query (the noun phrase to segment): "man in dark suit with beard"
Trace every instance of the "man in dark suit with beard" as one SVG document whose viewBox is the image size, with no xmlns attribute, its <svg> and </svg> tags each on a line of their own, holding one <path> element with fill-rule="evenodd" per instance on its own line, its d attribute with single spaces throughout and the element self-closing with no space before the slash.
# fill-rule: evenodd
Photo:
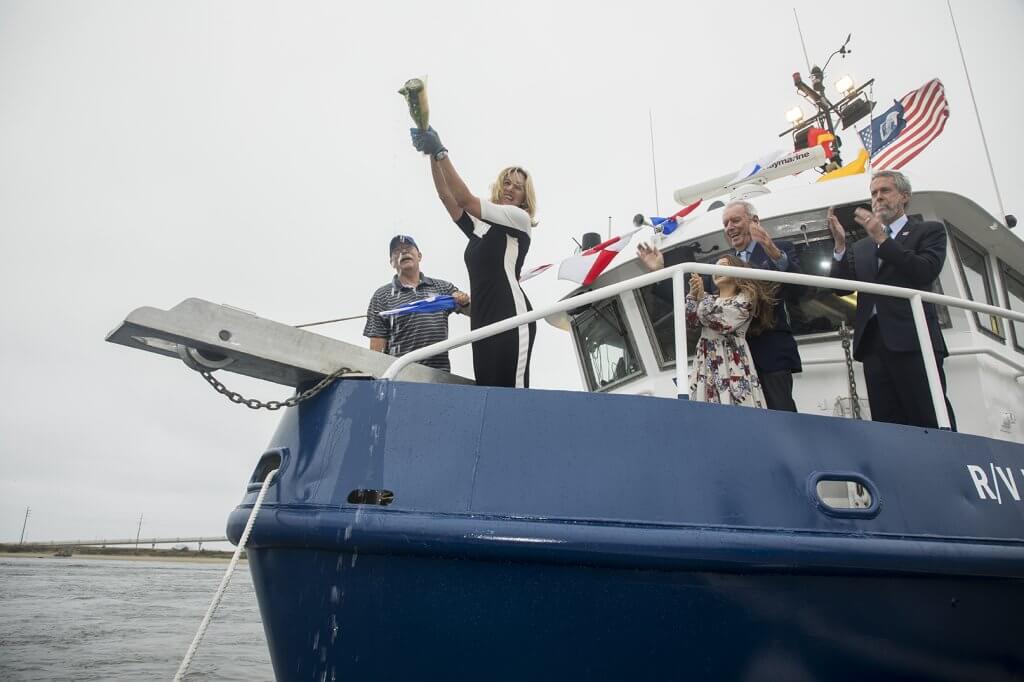
<svg viewBox="0 0 1024 682">
<path fill-rule="evenodd" d="M 799 291 L 791 285 L 780 285 L 773 327 L 755 335 L 748 335 L 747 339 L 768 409 L 796 412 L 797 408 L 793 399 L 793 374 L 803 370 L 796 342 L 792 334 L 786 300 L 791 300 Z M 755 207 L 747 201 L 732 201 L 724 207 L 722 214 L 723 228 L 727 242 L 735 249 L 737 257 L 755 268 L 800 273 L 799 259 L 791 242 L 773 239 L 761 225 Z M 664 256 L 656 247 L 641 243 L 636 253 L 646 268 L 653 271 L 664 267 Z M 715 290 L 709 281 L 704 286 L 709 291 Z M 670 291 L 670 282 L 666 281 L 664 285 L 666 292 Z M 667 294 L 665 300 L 672 300 Z"/>
<path fill-rule="evenodd" d="M 840 278 L 930 291 L 944 264 L 947 247 L 947 236 L 942 223 L 909 218 L 905 211 L 911 195 L 911 186 L 904 174 L 894 171 L 881 171 L 873 174 L 870 185 L 872 209 L 856 208 L 853 219 L 866 230 L 868 236 L 847 247 L 845 230 L 833 212 L 829 210 L 829 226 L 836 244 L 831 275 Z M 936 428 L 937 422 L 909 300 L 859 292 L 857 300 L 853 352 L 854 358 L 863 363 L 872 420 Z M 924 303 L 925 315 L 931 340 L 929 351 L 935 354 L 944 396 L 946 388 L 943 360 L 948 354 L 933 304 Z M 956 424 L 948 398 L 946 404 L 954 430 Z"/>
</svg>

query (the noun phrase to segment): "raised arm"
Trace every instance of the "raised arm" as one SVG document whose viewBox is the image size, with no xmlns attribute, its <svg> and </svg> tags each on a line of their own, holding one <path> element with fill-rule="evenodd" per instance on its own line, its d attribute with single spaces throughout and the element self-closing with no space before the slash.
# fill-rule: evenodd
<svg viewBox="0 0 1024 682">
<path fill-rule="evenodd" d="M 448 156 L 447 150 L 442 144 L 436 131 L 432 127 L 427 130 L 411 129 L 410 131 L 415 148 L 431 157 L 432 171 L 436 168 L 440 170 L 446 187 L 458 208 L 465 211 L 475 218 L 481 219 L 481 210 L 479 198 L 473 195 L 459 175 Z M 456 212 L 452 217 L 457 220 L 460 213 Z M 435 174 L 435 186 L 438 180 Z M 447 209 L 450 204 L 445 203 Z"/>
<path fill-rule="evenodd" d="M 472 194 L 455 169 L 446 153 L 440 161 L 432 162 L 440 166 L 455 201 L 459 207 L 477 219 L 481 218 L 481 208 L 480 199 Z"/>
<path fill-rule="evenodd" d="M 856 279 L 855 270 L 852 265 L 852 252 L 847 252 L 846 231 L 835 214 L 833 207 L 829 207 L 827 215 L 828 226 L 834 241 L 834 249 L 830 272 L 831 277 L 842 279 Z M 846 296 L 852 293 L 852 290 L 832 290 L 832 293 L 838 296 Z"/>
<path fill-rule="evenodd" d="M 463 210 L 456 200 L 454 196 L 449 188 L 444 174 L 440 167 L 440 163 L 431 158 L 430 164 L 432 176 L 437 193 L 442 202 L 452 219 L 456 221 L 461 217 Z"/>
</svg>

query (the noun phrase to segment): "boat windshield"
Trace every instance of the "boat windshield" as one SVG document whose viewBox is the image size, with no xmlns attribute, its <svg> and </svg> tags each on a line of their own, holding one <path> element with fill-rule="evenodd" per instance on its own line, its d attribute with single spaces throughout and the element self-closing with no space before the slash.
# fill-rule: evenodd
<svg viewBox="0 0 1024 682">
<path fill-rule="evenodd" d="M 594 391 L 609 389 L 644 372 L 627 326 L 618 299 L 608 299 L 570 311 L 573 336 L 578 346 L 578 355 L 582 361 L 589 390 Z"/>
</svg>

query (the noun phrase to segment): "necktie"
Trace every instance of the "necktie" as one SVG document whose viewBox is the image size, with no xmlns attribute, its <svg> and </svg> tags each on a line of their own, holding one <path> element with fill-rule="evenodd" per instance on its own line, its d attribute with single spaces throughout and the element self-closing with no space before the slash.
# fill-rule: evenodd
<svg viewBox="0 0 1024 682">
<path fill-rule="evenodd" d="M 893 231 L 891 226 L 886 226 L 885 230 L 889 238 L 893 238 Z M 877 258 L 877 265 L 879 269 L 881 268 L 883 261 L 881 258 Z M 876 247 L 876 251 L 880 247 L 880 243 Z"/>
<path fill-rule="evenodd" d="M 749 263 L 749 252 L 745 250 L 741 251 L 739 255 L 741 260 L 745 263 Z"/>
</svg>

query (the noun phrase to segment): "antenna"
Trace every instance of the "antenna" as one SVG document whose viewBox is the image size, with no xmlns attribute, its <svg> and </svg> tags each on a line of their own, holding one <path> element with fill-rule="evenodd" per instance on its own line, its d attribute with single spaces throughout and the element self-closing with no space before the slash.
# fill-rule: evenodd
<svg viewBox="0 0 1024 682">
<path fill-rule="evenodd" d="M 649 125 L 651 141 L 651 154 L 652 160 L 653 180 L 655 204 L 656 214 L 660 215 L 660 209 L 658 205 L 658 200 L 657 177 L 655 158 L 655 147 L 653 125 L 653 118 L 652 111 L 649 107 Z M 609 239 L 610 237 L 610 229 L 609 231 Z"/>
<path fill-rule="evenodd" d="M 805 60 L 807 71 L 810 72 L 811 66 L 807 52 L 805 41 L 799 21 L 796 8 L 794 6 L 793 11 L 795 20 Z"/>
<path fill-rule="evenodd" d="M 992 180 L 1000 212 L 1000 220 L 1005 226 L 1008 221 L 993 166 L 986 137 L 983 128 L 979 110 L 974 93 L 972 82 L 968 71 L 964 54 L 953 12 L 949 0 L 947 0 L 947 4 L 949 12 L 960 54 L 976 117 Z"/>
</svg>

